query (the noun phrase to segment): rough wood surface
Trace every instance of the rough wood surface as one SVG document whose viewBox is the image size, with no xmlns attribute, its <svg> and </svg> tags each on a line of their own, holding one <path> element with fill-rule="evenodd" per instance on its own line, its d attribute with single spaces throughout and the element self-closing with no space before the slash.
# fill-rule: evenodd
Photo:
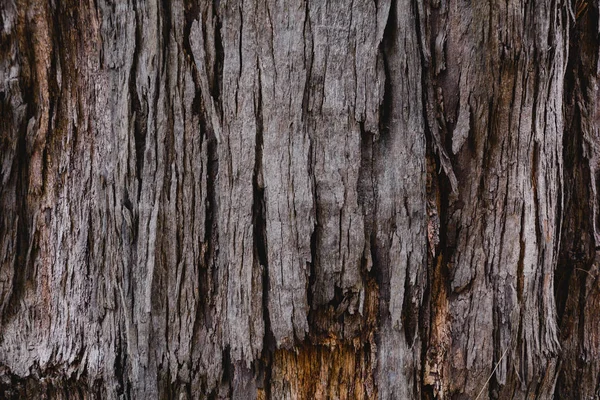
<svg viewBox="0 0 600 400">
<path fill-rule="evenodd" d="M 451 144 L 451 160 L 458 184 L 458 193 L 442 192 L 444 246 L 441 250 L 441 261 L 449 286 L 444 303 L 448 335 L 434 336 L 431 344 L 446 355 L 442 359 L 430 358 L 433 364 L 425 367 L 438 373 L 432 381 L 435 395 L 455 394 L 473 398 L 484 388 L 494 366 L 499 363 L 488 390 L 491 397 L 510 398 L 551 397 L 554 388 L 559 346 L 553 282 L 559 247 L 563 201 L 563 165 L 562 154 L 563 112 L 562 101 L 566 61 L 568 17 L 564 3 L 552 1 L 538 1 L 533 3 L 508 2 L 504 4 L 482 3 L 475 4 L 443 2 L 426 8 L 427 41 L 432 55 L 426 82 L 436 108 L 435 118 L 429 118 L 430 126 L 438 123 L 441 142 Z"/>
<path fill-rule="evenodd" d="M 335 398 L 428 399 L 597 398 L 600 375 L 598 178 L 600 154 L 598 90 L 600 25 L 597 1 L 548 0 L 493 2 L 442 0 L 212 1 L 0 0 L 0 398 L 105 399 L 284 399 Z"/>
</svg>

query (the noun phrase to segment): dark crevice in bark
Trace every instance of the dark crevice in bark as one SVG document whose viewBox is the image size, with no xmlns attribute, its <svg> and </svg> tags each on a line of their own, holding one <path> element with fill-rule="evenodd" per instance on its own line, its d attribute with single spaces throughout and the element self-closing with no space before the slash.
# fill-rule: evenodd
<svg viewBox="0 0 600 400">
<path fill-rule="evenodd" d="M 106 398 L 106 394 L 102 391 L 103 382 L 100 380 L 95 380 L 90 386 L 86 375 L 68 377 L 63 374 L 56 368 L 46 368 L 43 374 L 42 374 L 38 365 L 32 367 L 31 375 L 25 378 L 14 374 L 0 367 L 0 398 L 8 400 L 37 399 L 60 399 L 81 400 Z"/>
<path fill-rule="evenodd" d="M 255 375 L 256 376 L 257 388 L 262 389 L 265 394 L 265 399 L 271 399 L 271 387 L 272 375 L 273 355 L 276 349 L 276 341 L 269 326 L 267 326 L 267 322 L 265 322 L 265 336 L 263 342 L 263 348 L 261 358 L 257 361 Z M 268 307 L 267 299 L 265 296 L 263 303 L 265 314 L 265 321 L 268 321 L 269 316 L 268 313 Z M 263 277 L 263 291 L 267 291 L 268 276 Z"/>
<path fill-rule="evenodd" d="M 204 259 L 199 267 L 200 287 L 201 299 L 212 299 L 212 293 L 217 293 L 218 280 L 216 276 L 217 272 L 215 267 L 218 249 L 216 245 L 218 241 L 218 210 L 217 193 L 219 168 L 218 145 L 214 127 L 208 129 L 210 117 L 210 105 L 201 101 L 202 96 L 197 90 L 196 97 L 203 106 L 203 112 L 200 118 L 202 139 L 206 144 L 207 163 L 206 167 L 206 200 L 205 235 L 203 239 L 205 246 Z M 224 55 L 221 37 L 221 24 L 219 15 L 215 12 L 217 23 L 215 28 L 216 66 L 217 72 L 214 76 L 215 81 L 208 83 L 218 89 L 222 84 L 222 71 Z M 196 319 L 195 330 L 197 329 L 197 325 L 203 321 L 209 321 L 209 309 L 211 301 L 199 301 L 198 312 L 203 313 L 204 318 Z M 222 109 L 220 94 L 213 94 L 214 105 L 220 113 Z M 198 83 L 195 88 L 200 88 Z"/>
<path fill-rule="evenodd" d="M 435 49 L 435 38 L 431 32 L 445 28 L 437 26 L 442 24 L 439 4 L 419 14 L 416 21 L 419 41 L 422 45 L 420 57 L 422 68 L 421 78 L 423 115 L 426 144 L 427 172 L 427 192 L 426 196 L 428 220 L 427 224 L 427 276 L 423 296 L 418 327 L 422 338 L 421 361 L 421 396 L 425 399 L 434 399 L 444 395 L 450 372 L 444 369 L 444 364 L 450 351 L 450 344 L 445 334 L 448 328 L 449 298 L 452 294 L 449 261 L 453 259 L 459 233 L 458 227 L 450 224 L 450 216 L 454 209 L 463 206 L 460 202 L 456 203 L 452 198 L 456 197 L 459 181 L 462 177 L 462 171 L 452 165 L 453 156 L 448 154 L 444 147 L 452 148 L 452 132 L 456 123 L 456 118 L 447 116 L 458 108 L 458 99 L 455 104 L 441 96 L 448 93 L 455 94 L 460 83 L 448 80 L 446 68 L 436 72 L 437 61 L 432 58 L 431 48 Z"/>
<path fill-rule="evenodd" d="M 432 331 L 439 322 L 447 323 L 445 315 L 448 311 L 446 303 L 452 292 L 451 285 L 451 273 L 447 261 L 452 259 L 456 246 L 456 241 L 459 233 L 455 227 L 449 225 L 450 211 L 450 197 L 452 193 L 451 183 L 445 174 L 440 174 L 441 168 L 441 162 L 438 154 L 434 151 L 430 131 L 426 128 L 428 154 L 431 159 L 432 167 L 429 172 L 431 188 L 428 194 L 428 207 L 437 213 L 437 229 L 433 228 L 437 234 L 437 238 L 428 236 L 429 247 L 427 265 L 427 283 L 424 291 L 420 329 L 423 340 L 423 348 L 421 354 L 422 376 L 421 382 L 423 382 L 422 393 L 429 393 L 430 399 L 437 398 L 436 392 L 441 388 L 433 387 L 445 381 L 448 377 L 438 375 L 440 371 L 435 372 L 431 378 L 436 379 L 433 384 L 427 384 L 425 374 L 428 363 L 435 366 L 438 361 L 434 357 L 446 354 L 448 344 L 443 337 L 438 337 L 439 333 Z M 437 241 L 437 245 L 431 247 L 431 241 Z M 435 223 L 430 216 L 428 224 Z"/>
<path fill-rule="evenodd" d="M 314 140 L 311 129 L 312 123 L 312 116 L 309 110 L 311 95 L 311 91 L 315 89 L 309 85 L 313 71 L 314 51 L 314 43 L 312 39 L 312 26 L 310 18 L 309 2 L 305 2 L 304 7 L 304 13 L 305 17 L 302 32 L 304 40 L 303 50 L 304 62 L 306 73 L 302 96 L 302 120 L 304 124 L 304 133 L 308 138 L 307 176 L 310 181 L 310 188 L 313 201 L 313 207 L 314 223 L 311 234 L 310 241 L 310 263 L 307 263 L 308 275 L 306 293 L 308 312 L 307 320 L 309 327 L 308 337 L 311 338 L 317 333 L 315 328 L 316 308 L 314 300 L 314 288 L 316 284 L 318 259 L 318 249 L 320 225 L 319 220 L 319 202 L 317 190 L 316 179 L 314 171 L 315 159 L 315 155 Z M 310 47 L 306 45 L 310 43 Z"/>
<path fill-rule="evenodd" d="M 419 313 L 418 308 L 419 304 L 414 304 L 412 300 L 414 288 L 411 285 L 409 279 L 405 279 L 405 295 L 403 301 L 402 312 L 401 316 L 403 329 L 408 345 L 412 347 L 414 340 L 417 335 Z"/>
<path fill-rule="evenodd" d="M 316 220 L 316 224 L 313 231 L 311 235 L 310 245 L 311 253 L 311 260 L 309 268 L 309 275 L 307 293 L 307 300 L 309 311 L 308 319 L 309 323 L 309 326 L 311 330 L 310 334 L 312 334 L 312 328 L 314 325 L 314 308 L 313 304 L 314 290 L 313 290 L 316 280 L 317 247 L 318 239 L 318 220 Z M 315 202 L 316 204 L 316 197 Z"/>
<path fill-rule="evenodd" d="M 15 218 L 17 218 L 15 237 L 15 259 L 13 277 L 10 290 L 5 301 L 6 308 L 2 313 L 2 322 L 4 323 L 18 310 L 19 302 L 19 295 L 24 285 L 25 278 L 28 267 L 25 263 L 30 233 L 27 203 L 28 180 L 27 167 L 25 160 L 27 160 L 25 137 L 26 137 L 24 127 L 20 127 L 20 133 L 18 136 L 15 154 L 15 160 L 12 167 L 13 174 L 15 175 L 15 192 L 17 201 L 15 205 Z M 29 119 L 25 117 L 25 122 Z"/>
<path fill-rule="evenodd" d="M 407 344 L 411 347 L 413 346 L 414 340 L 417 335 L 419 311 L 420 304 L 414 301 L 417 296 L 415 294 L 418 290 L 418 288 L 411 284 L 410 279 L 407 277 L 404 282 L 404 296 L 401 317 L 403 330 Z M 407 203 L 408 199 L 404 197 L 406 213 L 410 216 L 409 208 Z"/>
<path fill-rule="evenodd" d="M 315 220 L 313 229 L 310 240 L 311 259 L 309 271 L 307 294 L 309 334 L 311 338 L 317 334 L 315 327 L 316 311 L 317 307 L 314 301 L 314 295 L 317 276 L 317 270 L 319 261 L 318 252 L 318 243 L 320 242 L 321 228 L 319 217 L 320 212 L 319 207 L 319 199 L 314 171 L 315 155 L 314 141 L 310 133 L 308 133 L 309 137 L 308 160 L 308 174 L 311 184 L 312 195 L 314 202 L 314 216 Z M 306 87 L 304 99 L 308 105 L 310 94 L 310 89 Z M 306 118 L 308 127 L 310 119 L 308 113 L 308 106 L 306 105 L 307 109 L 303 109 L 303 114 Z"/>
<path fill-rule="evenodd" d="M 554 398 L 559 399 L 568 396 L 575 398 L 590 398 L 598 395 L 597 379 L 598 369 L 593 360 L 598 359 L 597 332 L 589 331 L 590 327 L 597 324 L 597 273 L 598 258 L 595 228 L 598 223 L 596 212 L 598 201 L 594 188 L 598 189 L 597 169 L 597 139 L 594 132 L 597 99 L 589 96 L 597 96 L 598 28 L 598 11 L 596 6 L 589 6 L 587 1 L 576 1 L 575 22 L 570 27 L 568 61 L 565 77 L 563 102 L 565 119 L 563 140 L 564 212 L 559 256 L 554 278 L 554 290 L 562 351 L 561 356 L 561 369 L 558 376 Z"/>
<path fill-rule="evenodd" d="M 430 346 L 429 340 L 433 322 L 433 302 L 434 288 L 432 285 L 435 275 L 436 262 L 439 250 L 440 219 L 439 216 L 438 203 L 440 195 L 437 170 L 439 168 L 430 142 L 427 140 L 426 147 L 427 185 L 426 190 L 427 212 L 427 240 L 426 277 L 423 289 L 423 297 L 418 324 L 419 335 L 422 339 L 421 346 L 421 357 L 419 361 L 421 368 L 421 376 L 419 380 L 422 384 L 421 391 L 422 399 L 429 400 L 433 400 L 435 397 L 434 389 L 432 385 L 425 382 L 427 363 L 427 352 Z"/>
<path fill-rule="evenodd" d="M 364 123 L 360 122 L 361 138 L 361 160 L 359 170 L 359 176 L 357 186 L 358 204 L 362 209 L 364 220 L 364 229 L 365 245 L 363 252 L 361 271 L 363 282 L 367 282 L 371 273 L 373 265 L 372 258 L 372 253 L 373 249 L 370 243 L 374 236 L 375 212 L 375 198 L 374 153 L 375 142 L 373 133 L 365 130 Z"/>
<path fill-rule="evenodd" d="M 223 89 L 223 78 L 224 56 L 224 51 L 222 35 L 222 20 L 219 12 L 220 0 L 214 0 L 213 3 L 214 16 L 216 20 L 214 36 L 215 38 L 215 47 L 216 57 L 214 69 L 214 81 L 209 83 L 213 99 L 221 120 L 223 120 L 223 110 L 221 94 Z"/>
<path fill-rule="evenodd" d="M 444 99 L 444 94 L 448 93 L 455 94 L 459 91 L 459 80 L 449 79 L 444 60 L 444 67 L 438 71 L 438 61 L 433 58 L 436 54 L 435 49 L 435 39 L 432 32 L 445 29 L 445 22 L 441 15 L 440 7 L 448 7 L 440 4 L 424 5 L 416 1 L 413 5 L 415 12 L 416 35 L 420 44 L 420 55 L 422 69 L 421 76 L 423 115 L 426 137 L 429 144 L 436 157 L 438 169 L 449 183 L 451 192 L 458 192 L 457 174 L 461 171 L 456 172 L 452 162 L 456 157 L 446 151 L 446 148 L 452 149 L 452 133 L 456 124 L 456 118 L 447 116 L 449 112 L 456 112 L 459 106 L 458 101 L 452 97 Z M 433 56 L 430 48 L 434 49 Z M 447 9 L 442 12 L 447 13 Z"/>
<path fill-rule="evenodd" d="M 385 81 L 383 99 L 379 109 L 379 136 L 377 142 L 377 151 L 374 151 L 374 157 L 382 157 L 390 146 L 390 128 L 393 103 L 392 93 L 390 89 L 391 73 L 388 60 L 397 39 L 397 28 L 396 1 L 392 0 L 388 17 L 384 31 L 383 39 L 380 45 L 380 52 L 383 63 L 383 68 L 385 76 Z M 389 308 L 390 296 L 390 272 L 389 259 L 386 249 L 382 249 L 375 234 L 375 245 L 371 254 L 373 262 L 372 273 L 379 288 L 379 311 L 380 319 L 382 323 L 390 318 Z M 377 213 L 378 205 L 378 197 L 376 192 L 374 199 L 374 212 Z M 374 233 L 383 228 L 378 225 L 376 219 L 373 225 Z M 395 226 L 391 226 L 390 232 L 395 231 Z"/>
<path fill-rule="evenodd" d="M 304 85 L 302 95 L 302 109 L 301 118 L 304 128 L 303 134 L 307 137 L 308 142 L 307 159 L 307 172 L 313 204 L 312 205 L 312 213 L 314 220 L 310 237 L 310 262 L 306 262 L 306 270 L 308 273 L 306 280 L 306 290 L 308 331 L 305 339 L 300 346 L 313 342 L 318 342 L 319 329 L 317 321 L 318 315 L 318 308 L 315 302 L 315 286 L 317 283 L 317 270 L 319 267 L 318 244 L 320 242 L 321 228 L 319 217 L 320 212 L 319 207 L 319 200 L 315 172 L 315 144 L 311 128 L 313 124 L 311 111 L 309 110 L 311 97 L 311 91 L 315 89 L 310 85 L 311 77 L 313 72 L 314 50 L 314 43 L 312 39 L 312 27 L 310 16 L 309 2 L 305 2 L 304 7 L 304 12 L 305 16 L 302 35 L 304 39 L 303 48 L 304 65 L 306 72 Z"/>
<path fill-rule="evenodd" d="M 200 6 L 199 2 L 191 0 L 185 0 L 184 5 L 185 11 L 184 15 L 185 21 L 182 44 L 183 46 L 183 50 L 192 65 L 194 60 L 192 48 L 190 42 L 190 34 L 192 25 L 195 21 L 203 19 L 200 13 Z M 192 66 L 192 75 L 196 88 L 200 87 L 198 82 L 197 69 Z M 192 112 L 197 112 L 198 108 L 198 104 L 196 103 L 200 97 L 197 88 L 194 100 L 194 105 L 192 108 Z M 203 28 L 201 33 L 203 36 L 205 42 L 206 40 L 206 27 L 202 25 Z M 200 131 L 201 135 L 204 131 Z"/>
<path fill-rule="evenodd" d="M 364 123 L 361 123 L 361 162 L 359 170 L 359 175 L 357 191 L 358 197 L 358 204 L 362 208 L 364 219 L 364 231 L 365 241 L 361 269 L 361 273 L 365 287 L 365 292 L 364 296 L 368 296 L 369 283 L 377 284 L 376 270 L 374 260 L 374 255 L 376 251 L 376 236 L 375 232 L 377 204 L 376 198 L 377 194 L 376 188 L 375 153 L 377 142 L 376 135 L 371 132 L 365 130 Z M 362 333 L 364 334 L 369 331 L 368 320 Z"/>
<path fill-rule="evenodd" d="M 235 368 L 232 362 L 230 354 L 230 346 L 226 346 L 222 353 L 222 368 L 221 385 L 227 388 L 228 392 L 227 398 L 232 398 L 233 392 L 233 385 L 230 384 L 234 381 Z"/>
<path fill-rule="evenodd" d="M 219 163 L 216 137 L 215 139 L 214 136 L 208 140 L 207 147 L 207 159 L 206 200 L 205 239 L 207 248 L 203 265 L 201 276 L 205 277 L 204 281 L 207 285 L 210 281 L 214 285 L 218 285 L 218 280 L 213 278 L 207 278 L 210 271 L 216 273 L 213 260 L 216 260 L 218 250 L 215 245 L 218 239 L 218 208 L 216 188 L 218 184 Z M 207 287 L 204 294 L 216 293 L 216 287 Z M 200 304 L 207 305 L 204 301 Z"/>
<path fill-rule="evenodd" d="M 32 266 L 35 254 L 28 255 L 30 244 L 35 238 L 31 237 L 36 234 L 33 226 L 35 222 L 30 210 L 29 201 L 31 200 L 29 195 L 30 155 L 27 139 L 27 124 L 35 115 L 35 101 L 34 85 L 30 80 L 30 76 L 19 76 L 19 84 L 26 109 L 21 126 L 11 127 L 17 130 L 15 152 L 11 173 L 14 177 L 14 188 L 15 196 L 14 212 L 17 219 L 15 238 L 15 259 L 12 283 L 8 297 L 5 301 L 6 307 L 1 316 L 2 323 L 8 321 L 18 310 L 20 306 L 20 298 Z M 27 49 L 32 52 L 31 38 L 28 34 Z M 23 62 L 31 63 L 31 53 L 22 55 L 27 59 Z"/>
<path fill-rule="evenodd" d="M 589 170 L 582 161 L 581 152 L 583 147 L 580 122 L 581 115 L 576 105 L 576 101 L 573 97 L 576 89 L 577 69 L 575 64 L 577 47 L 572 42 L 569 51 L 570 55 L 565 76 L 565 85 L 564 102 L 566 110 L 565 115 L 565 133 L 563 137 L 563 175 L 575 178 L 575 174 L 579 169 L 580 175 L 585 179 L 590 179 Z M 575 248 L 568 236 L 571 226 L 568 222 L 572 215 L 572 209 L 576 203 L 573 180 L 565 178 L 565 211 L 563 219 L 563 233 L 557 266 L 554 277 L 554 293 L 556 304 L 558 321 L 560 325 L 566 305 L 573 269 L 572 261 L 581 258 L 572 250 Z M 587 204 L 582 201 L 582 205 Z"/>
<path fill-rule="evenodd" d="M 312 28 L 309 11 L 309 5 L 307 1 L 305 4 L 305 12 L 303 28 L 303 38 L 305 39 L 303 45 L 304 66 L 306 70 L 306 75 L 303 89 L 302 108 L 302 121 L 307 122 L 309 114 L 309 104 L 311 89 L 310 80 L 312 75 L 314 54 L 314 44 L 312 38 Z M 308 175 L 314 178 L 312 171 L 312 139 L 309 134 L 309 148 L 308 155 L 309 153 L 308 166 Z M 308 42 L 310 44 L 310 48 L 306 47 Z"/>
<path fill-rule="evenodd" d="M 254 258 L 259 264 L 262 271 L 262 304 L 265 333 L 263 339 L 261 359 L 254 361 L 254 374 L 258 387 L 265 391 L 266 399 L 270 398 L 270 387 L 273 353 L 276 348 L 276 341 L 271 328 L 271 322 L 269 312 L 269 268 L 267 244 L 263 173 L 263 131 L 262 88 L 261 77 L 259 68 L 258 73 L 258 89 L 255 101 L 256 108 L 255 112 L 256 118 L 255 161 L 253 175 L 253 196 L 252 215 L 254 250 Z"/>
<path fill-rule="evenodd" d="M 396 34 L 395 29 L 397 23 L 395 13 L 394 11 L 395 1 L 392 1 L 392 6 L 390 6 L 390 10 L 384 31 L 383 39 L 380 44 L 379 54 L 381 55 L 381 60 L 383 64 L 383 69 L 385 76 L 385 81 L 383 98 L 379 108 L 379 135 L 377 139 L 377 145 L 383 149 L 387 148 L 390 131 L 390 123 L 392 103 L 392 94 L 389 88 L 389 82 L 391 81 L 390 70 L 388 60 L 388 55 L 395 39 Z"/>
<path fill-rule="evenodd" d="M 519 238 L 520 246 L 519 256 L 517 268 L 517 297 L 520 307 L 522 308 L 523 301 L 524 283 L 524 268 L 525 246 L 525 209 L 526 205 L 524 203 L 521 212 L 521 230 L 519 234 Z M 522 320 L 521 318 L 519 330 L 521 330 Z M 520 335 L 517 337 L 521 337 Z"/>
<path fill-rule="evenodd" d="M 364 358 L 369 369 L 367 373 L 372 375 L 377 361 L 370 358 L 371 346 L 375 346 L 374 339 L 379 323 L 379 316 L 377 305 L 373 311 L 369 304 L 373 292 L 377 293 L 379 291 L 373 259 L 376 248 L 375 226 L 376 222 L 376 195 L 375 158 L 378 133 L 375 134 L 365 129 L 365 122 L 360 121 L 360 162 L 357 185 L 357 202 L 362 211 L 364 226 L 364 245 L 360 268 L 360 273 L 363 285 L 361 296 L 363 296 L 363 307 L 359 314 L 351 315 L 346 311 L 342 312 L 336 311 L 339 323 L 344 327 L 344 318 L 348 317 L 347 326 L 351 327 L 358 317 L 359 329 L 350 335 L 361 335 L 362 349 L 355 349 L 355 357 L 357 364 Z M 343 302 L 344 298 L 335 300 L 344 294 L 336 288 L 334 299 L 338 304 Z M 379 45 L 378 63 L 382 61 L 382 45 Z M 348 297 L 352 300 L 352 293 L 348 292 Z M 353 328 L 347 329 L 352 332 Z"/>
<path fill-rule="evenodd" d="M 139 48 L 141 41 L 142 29 L 139 15 L 137 10 L 135 10 L 136 27 L 135 28 L 135 47 L 129 79 L 129 93 L 131 104 L 131 110 L 134 127 L 134 137 L 136 161 L 136 177 L 138 182 L 137 193 L 137 201 L 140 198 L 142 185 L 142 176 L 144 161 L 144 156 L 146 141 L 147 117 L 148 112 L 147 105 L 147 101 L 142 104 L 137 91 L 136 77 L 139 61 Z M 137 230 L 137 223 L 134 228 Z"/>
<path fill-rule="evenodd" d="M 172 29 L 171 12 L 171 0 L 160 0 L 159 7 L 159 26 L 162 31 L 162 45 L 161 52 L 163 65 L 163 69 L 165 69 L 169 66 L 171 62 L 169 59 L 170 52 L 169 51 L 170 41 L 170 37 Z M 155 98 L 158 99 L 158 96 Z"/>
<path fill-rule="evenodd" d="M 587 270 L 593 258 L 594 236 L 592 220 L 599 216 L 594 214 L 592 204 L 597 200 L 592 197 L 591 186 L 599 184 L 589 166 L 593 162 L 585 150 L 590 145 L 589 138 L 584 137 L 582 122 L 586 117 L 582 111 L 582 100 L 587 102 L 591 100 L 587 98 L 590 81 L 587 63 L 597 56 L 589 54 L 590 46 L 583 42 L 589 34 L 597 31 L 594 21 L 598 18 L 596 9 L 592 7 L 592 12 L 588 14 L 587 1 L 577 1 L 576 22 L 571 28 L 569 47 L 569 58 L 565 78 L 564 102 L 566 110 L 565 115 L 565 133 L 563 137 L 563 158 L 564 166 L 563 175 L 573 179 L 565 179 L 565 202 L 564 227 L 562 236 L 560 257 L 555 276 L 555 292 L 559 321 L 563 318 L 564 307 L 569 294 L 568 290 L 570 279 L 577 279 L 576 268 L 583 266 Z M 568 228 L 586 231 L 575 235 Z"/>
<path fill-rule="evenodd" d="M 114 371 L 117 381 L 118 386 L 116 391 L 118 396 L 124 396 L 127 400 L 132 398 L 130 389 L 131 389 L 129 382 L 127 368 L 127 355 L 126 346 L 124 346 L 125 337 L 125 333 L 121 331 L 118 338 L 116 350 L 116 355 L 115 360 Z"/>
<path fill-rule="evenodd" d="M 531 180 L 533 189 L 535 216 L 535 220 L 537 221 L 535 225 L 537 243 L 543 243 L 544 240 L 541 226 L 542 220 L 540 213 L 540 209 L 537 178 L 539 158 L 540 158 L 540 146 L 534 137 L 533 142 L 533 148 L 531 164 Z M 535 120 L 535 112 L 533 118 L 531 119 Z"/>
<path fill-rule="evenodd" d="M 343 325 L 344 321 L 344 312 L 340 312 L 340 309 L 343 303 L 346 298 L 346 293 L 344 293 L 343 289 L 335 285 L 334 288 L 334 295 L 333 299 L 326 304 L 331 307 L 335 312 L 335 318 L 337 322 Z"/>
</svg>

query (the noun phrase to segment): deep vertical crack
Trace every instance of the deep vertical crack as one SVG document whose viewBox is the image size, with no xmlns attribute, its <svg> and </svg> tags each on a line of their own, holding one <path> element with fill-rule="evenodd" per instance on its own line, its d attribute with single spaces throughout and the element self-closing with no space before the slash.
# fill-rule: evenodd
<svg viewBox="0 0 600 400">
<path fill-rule="evenodd" d="M 271 367 L 276 344 L 275 338 L 271 328 L 269 309 L 269 269 L 267 243 L 263 172 L 263 135 L 262 84 L 260 68 L 258 68 L 258 87 L 255 99 L 256 128 L 255 151 L 255 158 L 253 176 L 253 200 L 252 211 L 254 259 L 258 262 L 262 273 L 262 301 L 263 317 L 265 328 L 261 358 L 255 362 L 255 375 L 258 385 L 262 385 L 266 398 L 270 398 Z"/>
</svg>

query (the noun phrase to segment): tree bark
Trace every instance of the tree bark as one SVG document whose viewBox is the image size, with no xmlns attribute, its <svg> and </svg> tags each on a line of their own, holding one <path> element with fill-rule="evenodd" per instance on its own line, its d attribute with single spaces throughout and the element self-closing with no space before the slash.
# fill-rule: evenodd
<svg viewBox="0 0 600 400">
<path fill-rule="evenodd" d="M 0 7 L 0 397 L 66 399 L 326 399 L 500 399 L 599 398 L 600 362 L 600 210 L 599 1 L 339 0 L 316 1 L 82 0 L 5 0 Z"/>
</svg>

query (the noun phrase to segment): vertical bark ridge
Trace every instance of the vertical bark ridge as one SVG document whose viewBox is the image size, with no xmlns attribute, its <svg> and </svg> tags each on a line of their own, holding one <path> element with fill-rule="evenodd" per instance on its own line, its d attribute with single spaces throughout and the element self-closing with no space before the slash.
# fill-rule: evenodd
<svg viewBox="0 0 600 400">
<path fill-rule="evenodd" d="M 448 253 L 443 256 L 442 265 L 449 273 L 449 315 L 445 322 L 451 337 L 449 346 L 439 337 L 432 337 L 439 347 L 448 351 L 441 370 L 445 376 L 431 376 L 429 380 L 440 398 L 461 393 L 475 398 L 486 385 L 491 372 L 498 363 L 488 390 L 491 397 L 549 396 L 554 389 L 558 344 L 553 288 L 553 275 L 560 233 L 562 198 L 562 100 L 567 36 L 561 27 L 568 23 L 562 3 L 542 2 L 527 5 L 518 3 L 493 6 L 483 3 L 452 7 L 444 2 L 430 5 L 427 15 L 427 42 L 432 59 L 426 81 L 428 96 L 435 95 L 436 113 L 428 113 L 428 126 L 441 128 L 441 141 L 452 149 L 452 164 L 458 180 L 459 192 L 449 198 L 446 227 Z M 426 360 L 426 369 L 440 371 L 439 357 Z M 521 238 L 513 234 L 522 231 Z"/>
<path fill-rule="evenodd" d="M 375 226 L 374 266 L 378 271 L 381 291 L 380 310 L 381 326 L 378 337 L 378 386 L 380 398 L 411 398 L 420 396 L 420 354 L 421 344 L 416 322 L 419 318 L 426 261 L 425 144 L 425 130 L 423 117 L 421 83 L 421 62 L 417 31 L 417 11 L 415 3 L 408 1 L 391 2 L 389 18 L 384 36 L 383 49 L 386 74 L 385 118 L 380 138 L 376 146 L 375 166 L 377 187 Z"/>
<path fill-rule="evenodd" d="M 309 141 L 303 99 L 309 79 L 310 45 L 305 44 L 310 40 L 310 33 L 306 31 L 307 3 L 296 3 L 265 2 L 261 6 L 261 25 L 267 28 L 260 39 L 259 68 L 263 98 L 263 114 L 264 126 L 262 159 L 265 205 L 267 256 L 269 263 L 269 284 L 268 297 L 271 327 L 277 346 L 291 348 L 296 340 L 303 341 L 308 333 L 308 278 L 311 260 L 311 238 L 314 228 L 314 203 L 312 183 L 309 174 Z"/>
<path fill-rule="evenodd" d="M 224 291 L 220 296 L 225 320 L 224 342 L 231 347 L 232 361 L 243 361 L 248 368 L 252 360 L 260 356 L 264 329 L 262 310 L 262 275 L 253 251 L 252 202 L 247 200 L 253 198 L 252 176 L 254 169 L 257 126 L 256 103 L 259 81 L 256 73 L 258 44 L 256 34 L 256 21 L 257 5 L 250 1 L 237 4 L 233 1 L 222 5 L 224 14 L 222 31 L 224 48 L 223 93 L 223 129 L 219 152 L 219 234 L 221 245 L 219 251 L 219 283 Z"/>
</svg>

